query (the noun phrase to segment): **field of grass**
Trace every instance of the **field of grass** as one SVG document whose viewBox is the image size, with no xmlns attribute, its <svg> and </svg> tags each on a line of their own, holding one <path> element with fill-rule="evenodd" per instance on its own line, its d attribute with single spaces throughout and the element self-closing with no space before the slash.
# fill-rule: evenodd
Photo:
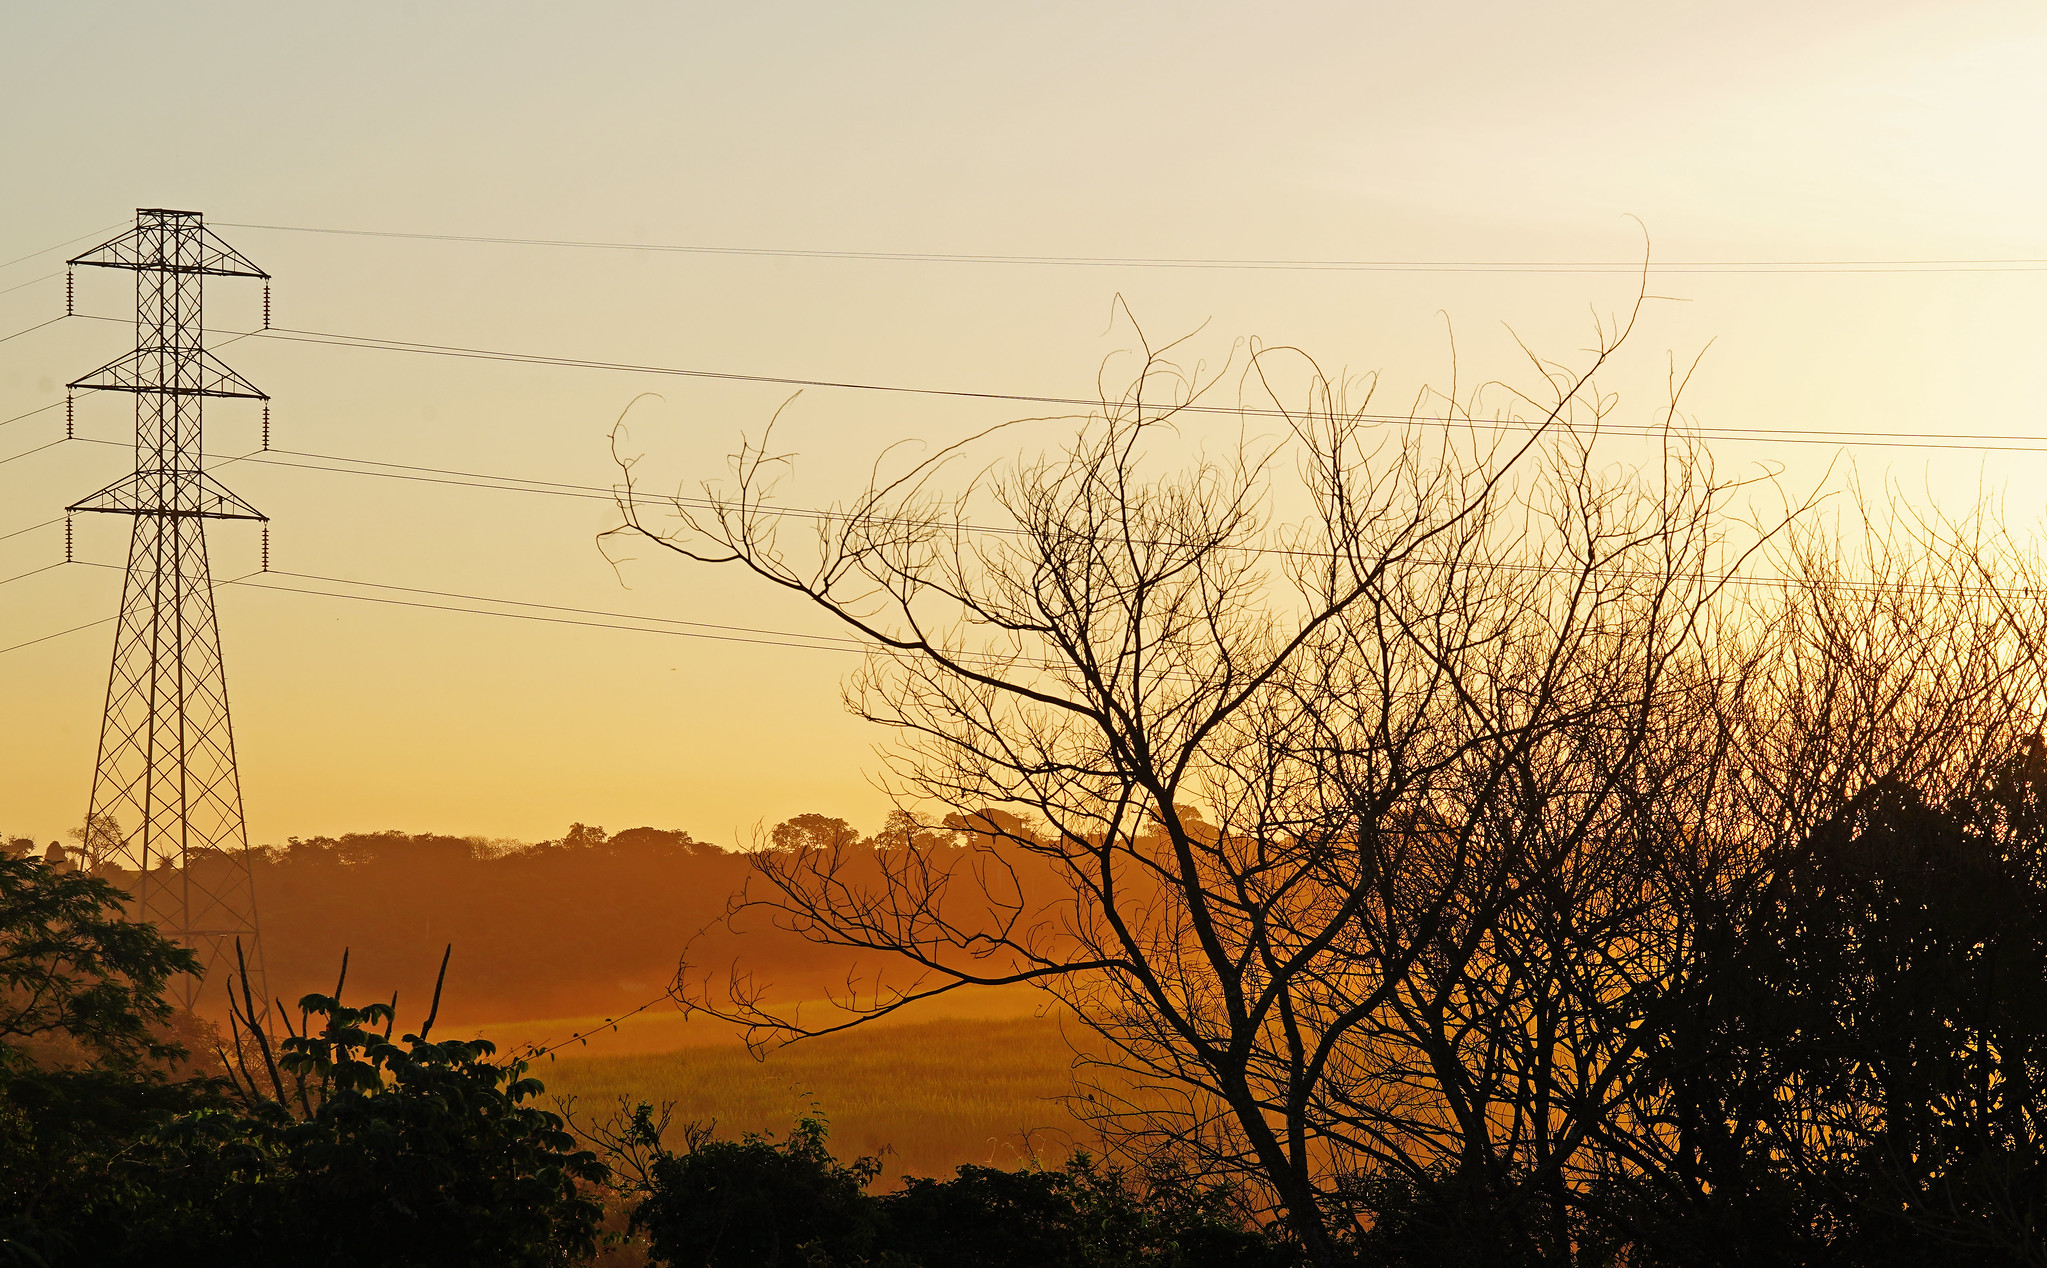
<svg viewBox="0 0 2047 1268">
<path fill-rule="evenodd" d="M 1013 1167 L 1033 1150 L 1052 1161 L 1093 1139 L 1059 1100 L 1072 1090 L 1072 1053 L 1055 1017 L 961 1018 L 863 1028 L 779 1049 L 760 1061 L 731 1041 L 657 1053 L 585 1054 L 567 1050 L 533 1069 L 552 1096 L 575 1096 L 577 1113 L 603 1113 L 617 1095 L 654 1103 L 676 1101 L 675 1121 L 714 1120 L 721 1139 L 757 1130 L 784 1136 L 795 1117 L 814 1106 L 830 1120 L 834 1152 L 842 1159 L 885 1152 L 883 1176 L 946 1175 L 963 1163 Z"/>
</svg>

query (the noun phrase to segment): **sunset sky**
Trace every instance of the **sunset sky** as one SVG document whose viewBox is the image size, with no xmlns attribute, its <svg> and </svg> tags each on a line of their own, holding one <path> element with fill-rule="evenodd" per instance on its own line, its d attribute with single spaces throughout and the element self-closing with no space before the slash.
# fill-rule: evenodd
<svg viewBox="0 0 2047 1268">
<path fill-rule="evenodd" d="M 1986 490 L 2029 527 L 2046 499 L 2047 9 L 2038 4 L 1740 3 L 1707 6 L 1462 4 L 10 5 L 1 14 L 0 337 L 63 313 L 62 260 L 151 207 L 193 209 L 273 276 L 276 326 L 431 344 L 756 375 L 1064 397 L 1092 393 L 1102 360 L 1133 345 L 1110 311 L 1119 294 L 1152 335 L 1186 334 L 1216 364 L 1245 336 L 1303 347 L 1333 371 L 1378 372 L 1387 409 L 1449 379 L 1448 315 L 1464 380 L 1528 377 L 1512 337 L 1568 362 L 1638 284 L 1625 270 L 1358 270 L 923 261 L 474 243 L 385 233 L 826 252 L 1218 261 L 1620 262 L 1650 250 L 1668 268 L 1612 388 L 1622 421 L 1654 422 L 1668 362 L 1708 351 L 1685 408 L 1698 427 L 1765 433 L 1713 442 L 1723 470 L 1777 464 L 1798 489 L 1845 477 L 1959 504 Z M 616 517 L 606 502 L 335 472 L 281 453 L 220 468 L 218 477 L 272 517 L 274 583 L 403 603 L 224 587 L 219 605 L 252 842 L 385 827 L 535 839 L 584 823 L 676 827 L 727 844 L 805 810 L 879 824 L 872 733 L 839 705 L 849 654 L 746 643 L 758 631 L 831 632 L 788 599 L 641 547 L 615 571 L 594 540 Z M 261 285 L 221 279 L 208 287 L 210 346 L 271 396 L 277 450 L 601 487 L 614 477 L 606 435 L 622 412 L 658 486 L 695 485 L 790 395 L 788 387 L 336 347 L 258 336 Z M 105 624 L 18 647 L 113 613 L 119 569 L 71 565 L 1 585 L 0 831 L 53 839 L 84 817 L 113 628 Z M 847 495 L 883 445 L 955 440 L 1027 406 L 811 388 L 785 414 L 778 442 L 801 456 L 787 498 L 807 506 Z M 0 582 L 62 559 L 61 508 L 128 470 L 127 449 L 61 439 L 62 407 L 0 424 Z M 60 402 L 65 383 L 131 347 L 132 278 L 81 269 L 76 317 L 0 343 L 0 420 Z M 691 638 L 408 607 L 487 605 L 416 590 L 698 623 Z M 209 402 L 208 451 L 222 457 L 255 449 L 259 414 L 246 402 Z M 81 396 L 78 435 L 127 443 L 132 397 Z M 225 523 L 212 532 L 216 578 L 256 568 L 255 528 Z M 78 558 L 119 565 L 128 521 L 79 519 Z M 1012 448 L 1057 445 L 1061 426 L 1047 423 Z"/>
</svg>

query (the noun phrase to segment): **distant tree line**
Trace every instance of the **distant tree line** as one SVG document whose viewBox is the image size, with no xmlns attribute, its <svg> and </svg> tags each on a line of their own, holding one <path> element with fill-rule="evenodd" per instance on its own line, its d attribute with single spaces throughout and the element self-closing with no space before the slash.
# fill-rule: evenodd
<svg viewBox="0 0 2047 1268">
<path fill-rule="evenodd" d="M 263 949 L 271 992 L 289 1000 L 330 985 L 342 951 L 352 952 L 352 976 L 366 992 L 423 999 L 444 945 L 462 947 L 462 989 L 449 1003 L 456 1023 L 613 1015 L 660 997 L 676 975 L 678 949 L 689 942 L 693 960 L 710 966 L 728 961 L 743 939 L 750 965 L 786 993 L 816 999 L 843 982 L 853 957 L 779 929 L 769 919 L 725 923 L 726 907 L 752 870 L 747 849 L 873 848 L 904 822 L 892 821 L 871 838 L 837 816 L 806 812 L 779 823 L 739 850 L 696 840 L 687 831 L 638 827 L 607 834 L 603 827 L 574 823 L 559 838 L 530 843 L 393 830 L 305 838 L 253 849 L 249 857 L 263 918 Z M 75 834 L 62 844 L 0 836 L 0 851 L 53 858 L 61 867 L 85 868 L 121 887 L 129 883 L 106 849 L 96 868 Z M 917 830 L 920 841 L 977 839 L 970 824 L 955 816 L 956 832 L 939 824 Z M 224 1024 L 224 994 L 211 986 L 199 1007 Z"/>
<path fill-rule="evenodd" d="M 352 947 L 354 979 L 369 992 L 423 999 L 443 947 L 451 942 L 463 948 L 462 991 L 450 1002 L 457 1022 L 615 1014 L 661 995 L 675 974 L 677 951 L 694 931 L 711 927 L 699 947 L 710 958 L 729 956 L 739 934 L 718 922 L 750 869 L 744 854 L 695 840 L 685 831 L 639 827 L 616 832 L 577 823 L 556 839 L 532 843 L 393 831 L 306 838 L 251 850 L 250 861 L 262 913 L 265 966 L 273 993 L 289 999 L 332 985 L 335 963 Z M 844 975 L 847 960 L 761 922 L 743 935 L 759 966 L 787 989 L 815 994 Z M 127 885 L 110 849 L 96 866 L 75 833 L 67 843 L 0 842 L 10 854 L 43 857 Z M 839 819 L 804 814 L 772 830 L 784 837 L 822 823 L 862 839 Z M 200 1008 L 224 1024 L 224 995 L 212 986 Z"/>
</svg>

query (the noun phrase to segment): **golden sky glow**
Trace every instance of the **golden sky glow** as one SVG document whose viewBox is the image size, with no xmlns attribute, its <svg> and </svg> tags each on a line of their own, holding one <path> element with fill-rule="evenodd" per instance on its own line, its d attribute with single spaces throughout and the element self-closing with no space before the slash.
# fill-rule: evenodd
<svg viewBox="0 0 2047 1268">
<path fill-rule="evenodd" d="M 1447 379 L 1446 312 L 1467 378 L 1520 373 L 1504 323 L 1543 353 L 1567 358 L 1635 285 L 1625 274 L 1099 268 L 589 251 L 296 233 L 232 223 L 744 247 L 1061 256 L 1510 261 L 1629 259 L 1641 250 L 1639 216 L 1661 261 L 2047 259 L 2047 9 L 2030 4 L 1527 5 L 11 5 L 0 11 L 0 261 L 125 220 L 138 205 L 196 209 L 274 276 L 277 325 L 456 345 L 774 375 L 1058 395 L 1089 392 L 1101 358 L 1130 344 L 1108 315 L 1118 293 L 1155 334 L 1207 326 L 1200 348 L 1220 362 L 1240 335 L 1303 346 L 1332 368 L 1382 371 L 1387 404 Z M 848 656 L 229 589 L 220 606 L 252 841 L 384 826 L 537 839 L 580 821 L 675 826 L 719 842 L 808 809 L 878 823 L 868 732 L 838 706 Z M 1643 422 L 1659 404 L 1666 350 L 1685 360 L 1712 344 L 1687 406 L 1700 426 L 2020 437 L 1999 451 L 1726 441 L 1714 446 L 1723 467 L 1775 461 L 1808 484 L 1839 460 L 1922 497 L 2001 492 L 2015 521 L 2037 522 L 2047 479 L 2041 374 L 2047 270 L 1659 274 L 1656 303 L 1612 385 Z M 714 475 L 739 434 L 762 426 L 786 389 L 320 347 L 215 334 L 220 355 L 272 394 L 278 448 L 597 485 L 612 478 L 605 433 L 632 400 L 633 443 L 667 482 Z M 306 574 L 771 630 L 820 630 L 815 618 L 755 588 L 643 552 L 615 574 L 592 540 L 613 518 L 605 504 L 249 464 L 219 475 L 273 518 L 274 566 Z M 112 629 L 103 626 L 0 655 L 0 830 L 53 837 L 83 816 Z M 885 443 L 951 439 L 1019 411 L 1001 405 L 810 390 L 787 413 L 780 441 L 803 456 L 790 498 L 828 500 Z M 132 341 L 123 323 L 68 320 L 0 345 L 0 419 L 38 408 Z M 42 522 L 125 469 L 119 447 L 69 443 L 0 466 L 0 535 Z M 119 571 L 70 566 L 0 587 L 0 648 L 111 614 Z M 0 336 L 61 313 L 63 252 L 0 269 Z M 0 538 L 0 579 L 61 559 L 61 527 Z M 126 441 L 133 403 L 111 393 L 79 401 L 79 435 Z M 256 412 L 233 401 L 208 410 L 212 453 L 254 448 Z M 208 290 L 209 328 L 248 330 L 260 291 L 228 281 Z M 127 276 L 80 273 L 80 311 L 128 319 Z M 62 436 L 59 410 L 0 427 L 0 461 Z M 231 524 L 213 534 L 217 577 L 254 568 L 255 533 Z M 80 558 L 118 564 L 126 523 L 80 520 Z"/>
</svg>

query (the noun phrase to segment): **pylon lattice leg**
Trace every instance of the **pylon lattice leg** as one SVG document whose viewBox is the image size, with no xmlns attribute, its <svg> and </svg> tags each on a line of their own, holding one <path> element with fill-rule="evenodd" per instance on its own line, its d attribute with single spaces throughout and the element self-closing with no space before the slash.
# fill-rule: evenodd
<svg viewBox="0 0 2047 1268">
<path fill-rule="evenodd" d="M 97 828 L 88 863 L 119 874 L 135 899 L 136 914 L 195 947 L 212 973 L 239 935 L 251 951 L 259 944 L 253 887 L 204 526 L 198 517 L 139 516 L 134 519 L 128 570 L 116 638 L 89 822 Z M 188 1007 L 199 984 L 186 979 Z"/>
</svg>

